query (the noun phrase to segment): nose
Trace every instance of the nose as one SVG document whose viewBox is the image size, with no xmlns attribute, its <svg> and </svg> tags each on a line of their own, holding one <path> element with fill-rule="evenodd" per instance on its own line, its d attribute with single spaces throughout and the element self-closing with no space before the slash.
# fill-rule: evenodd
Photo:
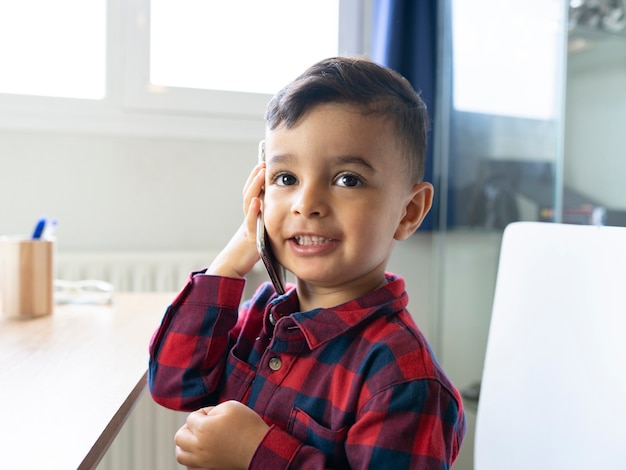
<svg viewBox="0 0 626 470">
<path fill-rule="evenodd" d="M 322 217 L 326 215 L 328 211 L 328 206 L 327 197 L 324 190 L 319 185 L 311 184 L 302 184 L 294 196 L 292 207 L 292 212 L 295 214 L 307 217 Z"/>
</svg>

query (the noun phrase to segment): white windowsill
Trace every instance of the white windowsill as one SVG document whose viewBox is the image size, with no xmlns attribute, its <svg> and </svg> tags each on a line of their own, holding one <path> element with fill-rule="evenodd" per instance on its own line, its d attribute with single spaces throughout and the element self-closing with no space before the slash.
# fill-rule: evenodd
<svg viewBox="0 0 626 470">
<path fill-rule="evenodd" d="M 98 101 L 8 96 L 0 96 L 0 131 L 51 132 L 154 137 L 186 138 L 231 141 L 257 141 L 263 134 L 266 126 L 260 111 L 258 117 L 201 113 L 168 112 L 155 110 L 122 108 Z"/>
</svg>

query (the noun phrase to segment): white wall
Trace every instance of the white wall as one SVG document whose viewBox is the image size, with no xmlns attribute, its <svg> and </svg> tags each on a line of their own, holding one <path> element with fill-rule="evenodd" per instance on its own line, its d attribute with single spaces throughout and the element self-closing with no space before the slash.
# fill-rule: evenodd
<svg viewBox="0 0 626 470">
<path fill-rule="evenodd" d="M 30 132 L 0 132 L 0 234 L 29 233 L 40 214 L 59 218 L 58 249 L 63 251 L 150 250 L 213 250 L 224 243 L 238 226 L 242 212 L 241 189 L 249 171 L 256 161 L 256 142 L 223 142 L 203 140 Z"/>
<path fill-rule="evenodd" d="M 612 39 L 607 36 L 597 41 L 589 50 L 568 56 L 566 125 L 565 142 L 564 177 L 565 184 L 589 196 L 610 208 L 626 210 L 626 193 L 623 189 L 626 173 L 626 37 L 616 37 Z"/>
</svg>

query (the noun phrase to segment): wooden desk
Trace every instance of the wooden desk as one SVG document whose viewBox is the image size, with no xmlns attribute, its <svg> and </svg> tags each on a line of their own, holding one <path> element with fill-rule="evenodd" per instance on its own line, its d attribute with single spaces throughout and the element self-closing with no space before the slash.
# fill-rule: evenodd
<svg viewBox="0 0 626 470">
<path fill-rule="evenodd" d="M 115 293 L 112 305 L 69 305 L 57 306 L 53 315 L 30 320 L 15 320 L 0 316 L 0 469 L 51 469 L 67 470 L 95 468 L 122 426 L 146 382 L 149 339 L 159 323 L 167 306 L 175 296 L 170 293 Z"/>
</svg>

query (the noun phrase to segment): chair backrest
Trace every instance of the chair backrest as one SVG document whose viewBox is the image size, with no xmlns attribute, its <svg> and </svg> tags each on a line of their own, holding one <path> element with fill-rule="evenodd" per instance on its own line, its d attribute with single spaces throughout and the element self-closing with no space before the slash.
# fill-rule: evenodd
<svg viewBox="0 0 626 470">
<path fill-rule="evenodd" d="M 626 228 L 585 226 L 527 222 L 516 222 L 505 228 L 499 263 L 495 295 L 478 407 L 475 441 L 475 470 L 562 470 L 626 468 Z"/>
</svg>

